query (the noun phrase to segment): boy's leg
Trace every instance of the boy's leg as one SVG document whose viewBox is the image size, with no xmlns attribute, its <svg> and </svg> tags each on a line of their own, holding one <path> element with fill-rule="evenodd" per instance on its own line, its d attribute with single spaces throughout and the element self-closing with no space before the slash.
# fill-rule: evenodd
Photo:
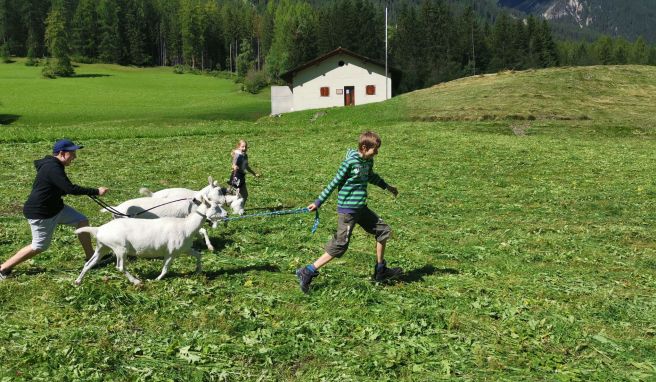
<svg viewBox="0 0 656 382">
<path fill-rule="evenodd" d="M 13 267 L 29 259 L 42 252 L 42 250 L 38 249 L 33 249 L 32 245 L 30 244 L 21 249 L 14 255 L 3 263 L 0 267 L 0 272 L 6 273 L 10 271 Z"/>
<path fill-rule="evenodd" d="M 93 256 L 94 252 L 91 240 L 91 235 L 86 232 L 77 235 L 78 239 L 82 246 L 85 253 L 85 261 L 87 261 Z M 89 226 L 88 220 L 78 222 L 76 227 L 79 228 Z"/>
<path fill-rule="evenodd" d="M 79 228 L 89 226 L 89 222 L 86 216 L 66 204 L 64 207 L 56 217 L 58 224 L 64 224 Z M 85 261 L 87 261 L 93 256 L 94 252 L 90 234 L 85 232 L 77 235 L 79 241 L 85 253 Z"/>
<path fill-rule="evenodd" d="M 384 240 L 380 242 L 378 240 L 376 243 L 376 253 L 377 263 L 382 263 L 386 260 L 384 260 L 384 255 L 386 244 L 387 239 Z"/>
<path fill-rule="evenodd" d="M 319 275 L 318 269 L 322 267 L 336 257 L 340 257 L 347 251 L 352 231 L 356 222 L 355 216 L 350 214 L 338 214 L 338 226 L 337 231 L 334 236 L 326 245 L 326 252 L 313 263 L 297 270 L 296 274 L 299 280 L 300 288 L 304 293 L 308 293 L 310 284 L 313 278 Z"/>
<path fill-rule="evenodd" d="M 386 245 L 386 243 L 391 234 L 391 227 L 380 218 L 372 211 L 366 207 L 359 216 L 358 223 L 367 232 L 375 236 L 376 240 L 376 264 L 372 278 L 376 281 L 381 282 L 393 278 L 402 274 L 402 268 L 388 268 L 384 257 Z"/>
<path fill-rule="evenodd" d="M 48 219 L 28 219 L 32 236 L 32 243 L 22 248 L 15 254 L 0 266 L 0 271 L 6 274 L 8 272 L 17 265 L 25 261 L 46 250 L 49 246 L 55 229 L 57 225 L 56 216 Z"/>
<path fill-rule="evenodd" d="M 317 270 L 329 262 L 333 260 L 334 256 L 332 256 L 328 253 L 326 252 L 312 264 L 314 267 L 315 272 Z"/>
</svg>

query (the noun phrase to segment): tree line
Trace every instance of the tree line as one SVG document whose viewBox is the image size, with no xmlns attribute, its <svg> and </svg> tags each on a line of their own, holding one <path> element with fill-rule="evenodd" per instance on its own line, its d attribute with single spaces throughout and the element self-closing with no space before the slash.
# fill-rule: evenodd
<svg viewBox="0 0 656 382">
<path fill-rule="evenodd" d="M 540 68 L 561 65 L 622 64 L 627 63 L 656 64 L 656 49 L 640 38 L 633 43 L 605 36 L 594 42 L 555 42 L 549 24 L 532 16 L 520 20 L 502 12 L 493 20 L 483 19 L 470 7 L 456 7 L 442 0 L 405 1 L 345 0 L 306 1 L 299 0 L 0 0 L 0 56 L 7 62 L 11 55 L 27 57 L 27 65 L 37 64 L 47 57 L 44 72 L 52 76 L 73 74 L 71 61 L 112 63 L 142 66 L 174 66 L 203 71 L 213 70 L 235 72 L 241 81 L 263 83 L 278 82 L 282 73 L 340 46 L 379 61 L 385 61 L 385 2 L 390 9 L 388 62 L 403 73 L 396 92 L 405 92 L 468 75 L 514 69 Z"/>
</svg>

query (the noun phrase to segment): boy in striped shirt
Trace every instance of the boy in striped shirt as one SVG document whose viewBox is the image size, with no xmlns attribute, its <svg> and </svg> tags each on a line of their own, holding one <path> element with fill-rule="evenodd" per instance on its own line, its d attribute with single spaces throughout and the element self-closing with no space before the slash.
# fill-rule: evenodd
<svg viewBox="0 0 656 382">
<path fill-rule="evenodd" d="M 384 259 L 385 246 L 392 228 L 367 207 L 367 184 L 371 183 L 391 192 L 396 197 L 398 193 L 397 188 L 388 184 L 378 175 L 373 170 L 373 157 L 378 154 L 381 143 L 379 135 L 374 132 L 368 131 L 361 134 L 359 139 L 358 150 L 349 150 L 335 177 L 321 193 L 315 202 L 308 206 L 309 211 L 313 211 L 319 208 L 336 188 L 338 188 L 338 226 L 337 231 L 333 238 L 326 244 L 325 253 L 313 263 L 296 271 L 301 290 L 305 293 L 309 293 L 309 287 L 313 278 L 319 275 L 318 269 L 326 264 L 336 257 L 341 257 L 347 250 L 353 229 L 357 223 L 367 232 L 374 235 L 377 241 L 376 250 L 377 261 L 372 279 L 378 282 L 385 281 L 402 274 L 401 268 L 388 268 Z"/>
</svg>

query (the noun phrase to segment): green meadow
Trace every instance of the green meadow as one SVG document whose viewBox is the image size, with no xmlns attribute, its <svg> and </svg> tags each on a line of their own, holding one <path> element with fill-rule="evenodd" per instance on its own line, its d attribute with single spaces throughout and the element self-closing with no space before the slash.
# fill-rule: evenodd
<svg viewBox="0 0 656 382">
<path fill-rule="evenodd" d="M 111 188 L 103 200 L 114 204 L 138 196 L 138 188 L 203 187 L 209 175 L 222 180 L 229 176 L 230 151 L 240 137 L 249 140 L 250 165 L 263 176 L 248 179 L 250 197 L 246 213 L 306 207 L 333 177 L 348 148 L 355 147 L 359 133 L 372 128 L 383 136 L 375 170 L 400 191 L 397 199 L 372 185 L 368 205 L 394 228 L 386 255 L 389 265 L 405 268 L 403 277 L 387 286 L 371 283 L 375 240 L 356 229 L 348 253 L 322 269 L 308 296 L 301 293 L 293 271 L 317 258 L 336 227 L 336 195 L 321 208 L 318 232 L 311 234 L 313 214 L 301 214 L 238 220 L 208 231 L 216 250 L 203 250 L 203 273 L 195 275 L 192 257 L 176 258 L 165 279 L 135 287 L 112 266 L 91 270 L 78 288 L 72 283 L 83 267 L 83 253 L 70 227 L 59 227 L 49 250 L 20 265 L 0 287 L 0 380 L 131 381 L 436 381 L 650 381 L 656 379 L 656 129 L 656 68 L 636 66 L 563 68 L 470 77 L 404 95 L 376 105 L 299 112 L 269 118 L 269 94 L 243 94 L 231 80 L 189 74 L 175 75 L 168 68 L 142 69 L 103 65 L 79 65 L 75 79 L 41 80 L 38 69 L 15 63 L 0 66 L 0 253 L 3 261 L 32 239 L 21 209 L 34 179 L 33 161 L 49 153 L 53 140 L 65 136 L 86 145 L 67 172 L 76 184 Z M 87 215 L 94 226 L 109 219 L 90 198 L 67 196 L 66 202 Z M 154 279 L 161 271 L 161 260 L 128 260 L 127 269 L 141 279 Z"/>
</svg>

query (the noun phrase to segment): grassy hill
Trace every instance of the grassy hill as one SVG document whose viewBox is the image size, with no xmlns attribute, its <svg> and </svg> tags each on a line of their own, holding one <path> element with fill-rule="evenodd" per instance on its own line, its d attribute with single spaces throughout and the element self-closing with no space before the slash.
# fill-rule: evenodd
<svg viewBox="0 0 656 382">
<path fill-rule="evenodd" d="M 597 123 L 633 124 L 645 127 L 656 119 L 653 114 L 656 108 L 656 68 L 647 66 L 598 66 L 592 67 L 557 68 L 516 72 L 507 72 L 469 77 L 441 84 L 398 97 L 408 106 L 410 118 L 420 120 L 448 120 L 471 121 L 500 120 L 593 120 Z"/>
<path fill-rule="evenodd" d="M 19 59 L 16 63 L 0 65 L 0 76 L 4 90 L 0 96 L 0 124 L 9 125 L 3 129 L 7 134 L 18 139 L 28 139 L 35 134 L 20 134 L 37 127 L 63 127 L 79 131 L 93 127 L 101 129 L 134 128 L 140 131 L 145 127 L 159 129 L 172 126 L 189 125 L 218 120 L 253 121 L 270 112 L 270 97 L 267 91 L 256 96 L 238 91 L 239 85 L 228 79 L 197 75 L 175 75 L 170 68 L 139 68 L 105 64 L 80 64 L 76 69 L 76 77 L 47 80 L 40 77 L 40 67 L 27 67 Z"/>
<path fill-rule="evenodd" d="M 229 173 L 229 151 L 240 137 L 249 140 L 251 166 L 264 175 L 256 180 L 249 176 L 250 212 L 307 206 L 333 177 L 342 158 L 362 130 L 374 129 L 383 139 L 375 170 L 401 191 L 398 199 L 372 186 L 369 203 L 395 230 L 386 255 L 390 265 L 405 267 L 406 276 L 389 286 L 371 284 L 374 241 L 357 228 L 348 253 L 322 270 L 309 295 L 300 293 L 293 271 L 317 258 L 336 227 L 335 195 L 321 210 L 319 231 L 311 235 L 311 214 L 238 220 L 210 231 L 216 252 L 203 251 L 204 273 L 193 276 L 193 258 L 175 259 L 166 278 L 135 289 L 113 266 L 90 271 L 79 288 L 72 285 L 83 264 L 83 253 L 69 227 L 60 227 L 49 250 L 20 266 L 0 287 L 0 379 L 113 381 L 136 380 L 300 380 L 383 381 L 468 380 L 646 381 L 656 378 L 656 301 L 656 247 L 654 198 L 656 194 L 656 142 L 653 129 L 654 70 L 640 67 L 596 67 L 511 73 L 469 78 L 408 94 L 386 102 L 362 107 L 308 111 L 250 121 L 205 120 L 160 128 L 161 119 L 117 122 L 115 128 L 67 125 L 65 111 L 54 113 L 52 126 L 30 125 L 28 134 L 17 124 L 2 126 L 5 145 L 0 145 L 0 248 L 3 260 L 30 241 L 29 227 L 20 213 L 34 176 L 32 161 L 48 153 L 54 137 L 64 133 L 86 145 L 67 172 L 74 182 L 88 186 L 109 185 L 108 203 L 136 197 L 139 187 L 203 187 L 209 174 L 223 180 Z M 93 226 L 108 220 L 88 198 L 67 196 L 68 203 L 88 215 Z M 126 263 L 132 274 L 151 279 L 159 274 L 161 261 L 136 260 Z M 160 75 L 161 81 L 196 81 L 197 75 Z M 134 100 L 134 86 L 117 91 Z M 4 129 L 22 132 L 5 140 Z M 183 101 L 176 110 L 186 119 Z M 227 100 L 211 112 L 221 114 Z"/>
</svg>

